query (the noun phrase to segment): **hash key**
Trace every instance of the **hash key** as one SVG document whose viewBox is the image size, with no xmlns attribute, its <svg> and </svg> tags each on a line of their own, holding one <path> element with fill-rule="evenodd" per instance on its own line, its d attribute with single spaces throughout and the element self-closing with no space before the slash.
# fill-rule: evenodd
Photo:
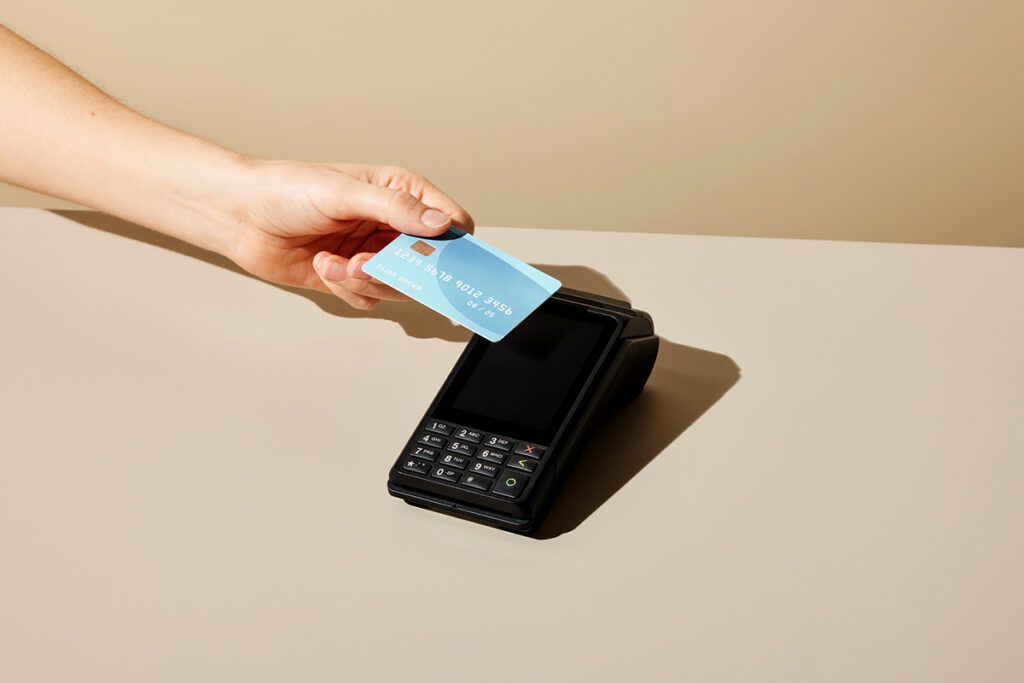
<svg viewBox="0 0 1024 683">
<path fill-rule="evenodd" d="M 485 491 L 490 487 L 490 480 L 479 475 L 470 473 L 463 476 L 461 483 L 462 485 L 480 490 Z"/>
</svg>

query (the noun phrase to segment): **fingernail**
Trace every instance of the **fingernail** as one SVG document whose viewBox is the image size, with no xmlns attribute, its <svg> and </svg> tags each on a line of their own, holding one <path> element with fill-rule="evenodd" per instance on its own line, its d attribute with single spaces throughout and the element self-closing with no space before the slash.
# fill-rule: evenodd
<svg viewBox="0 0 1024 683">
<path fill-rule="evenodd" d="M 432 208 L 425 210 L 421 216 L 421 221 L 423 225 L 429 228 L 439 228 L 447 225 L 450 219 L 448 215 L 438 210 Z"/>
<path fill-rule="evenodd" d="M 347 276 L 347 270 L 344 264 L 331 260 L 323 269 L 323 275 L 325 279 L 335 282 L 340 282 L 345 280 Z"/>
</svg>

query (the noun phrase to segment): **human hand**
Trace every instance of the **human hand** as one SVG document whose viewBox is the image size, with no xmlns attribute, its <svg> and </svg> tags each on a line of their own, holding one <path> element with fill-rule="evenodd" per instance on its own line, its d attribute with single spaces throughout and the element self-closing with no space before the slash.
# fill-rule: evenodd
<svg viewBox="0 0 1024 683">
<path fill-rule="evenodd" d="M 428 237 L 443 234 L 452 223 L 472 233 L 473 221 L 469 214 L 422 176 L 400 167 L 345 164 L 318 164 L 301 162 L 249 160 L 237 193 L 228 192 L 226 211 L 233 216 L 224 254 L 250 273 L 272 282 L 333 293 L 358 309 L 369 310 L 382 300 L 407 300 L 405 296 L 361 271 L 361 265 L 401 232 Z"/>
<path fill-rule="evenodd" d="M 424 236 L 440 235 L 453 223 L 471 232 L 473 221 L 461 207 L 421 176 L 397 167 L 256 160 L 160 123 L 127 108 L 4 27 L 0 28 L 0 142 L 0 180 L 89 206 L 229 257 L 248 272 L 273 282 L 333 293 L 359 309 L 371 308 L 382 299 L 405 298 L 392 289 L 362 273 L 361 264 L 400 232 Z"/>
</svg>

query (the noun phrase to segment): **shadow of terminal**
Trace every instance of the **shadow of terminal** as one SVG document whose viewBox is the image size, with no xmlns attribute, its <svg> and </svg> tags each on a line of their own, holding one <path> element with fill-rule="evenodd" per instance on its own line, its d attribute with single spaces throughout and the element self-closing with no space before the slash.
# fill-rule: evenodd
<svg viewBox="0 0 1024 683">
<path fill-rule="evenodd" d="M 591 436 L 590 443 L 581 453 L 576 466 L 569 474 L 546 519 L 532 535 L 537 538 L 551 538 L 574 529 L 659 454 L 719 399 L 738 381 L 740 374 L 737 365 L 727 356 L 677 344 L 662 338 L 658 359 L 644 391 L 637 399 L 613 412 Z M 407 335 L 417 338 L 435 338 L 456 342 L 467 342 L 472 334 L 423 306 L 384 302 L 371 311 L 358 311 L 331 295 L 280 285 L 271 285 L 310 301 L 328 314 L 351 319 L 386 319 L 397 323 Z M 229 270 L 245 277 L 253 277 L 226 258 L 126 221 L 99 212 L 79 210 L 58 210 L 53 213 L 85 226 L 175 252 Z M 540 269 L 559 279 L 566 287 L 628 301 L 625 295 L 602 273 L 584 266 L 538 265 Z"/>
<path fill-rule="evenodd" d="M 674 343 L 662 337 L 656 364 L 643 392 L 632 402 L 613 410 L 590 436 L 545 519 L 531 535 L 539 539 L 549 539 L 573 530 L 649 463 L 724 395 L 740 379 L 740 369 L 729 356 Z M 604 275 L 589 268 L 539 265 L 540 269 L 559 279 L 565 286 L 629 301 Z"/>
</svg>

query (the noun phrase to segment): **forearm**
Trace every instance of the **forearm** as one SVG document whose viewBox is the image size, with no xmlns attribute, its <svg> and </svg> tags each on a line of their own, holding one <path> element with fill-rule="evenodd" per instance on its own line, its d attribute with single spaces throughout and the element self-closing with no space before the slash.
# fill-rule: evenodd
<svg viewBox="0 0 1024 683">
<path fill-rule="evenodd" d="M 216 198 L 226 185 L 245 172 L 247 161 L 240 155 L 147 118 L 112 99 L 83 78 L 0 25 L 0 180 L 96 208 L 220 253 L 229 253 L 231 209 Z"/>
</svg>

